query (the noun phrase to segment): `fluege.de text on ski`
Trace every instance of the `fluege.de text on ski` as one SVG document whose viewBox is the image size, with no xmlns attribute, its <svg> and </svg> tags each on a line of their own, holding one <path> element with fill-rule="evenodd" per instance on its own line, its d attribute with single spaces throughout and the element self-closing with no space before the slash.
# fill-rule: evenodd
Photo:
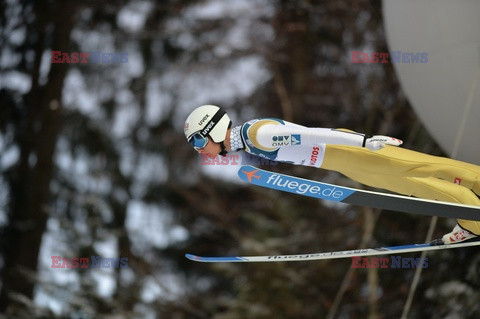
<svg viewBox="0 0 480 319">
<path fill-rule="evenodd" d="M 347 194 L 343 190 L 339 189 L 333 185 L 330 187 L 325 187 L 323 188 L 317 185 L 312 185 L 308 183 L 303 183 L 300 181 L 293 179 L 286 178 L 285 176 L 280 176 L 276 174 L 271 174 L 265 182 L 266 184 L 270 184 L 277 187 L 289 189 L 299 194 L 303 194 L 308 193 L 317 195 L 322 198 L 331 198 L 337 200 L 342 200 Z"/>
</svg>

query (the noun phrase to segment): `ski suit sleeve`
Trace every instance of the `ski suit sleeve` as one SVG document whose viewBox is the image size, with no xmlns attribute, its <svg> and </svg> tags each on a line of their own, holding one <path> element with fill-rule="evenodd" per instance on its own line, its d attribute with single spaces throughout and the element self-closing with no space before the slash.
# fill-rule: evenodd
<svg viewBox="0 0 480 319">
<path fill-rule="evenodd" d="M 362 134 L 346 130 L 342 130 L 326 128 L 309 128 L 281 120 L 271 119 L 261 119 L 247 122 L 242 129 L 246 152 L 262 157 L 282 162 L 286 162 L 299 165 L 321 167 L 324 159 L 326 148 L 330 145 L 340 145 L 358 147 L 366 147 L 373 151 L 382 148 L 385 144 L 398 145 L 401 141 L 387 137 L 379 136 L 369 137 Z"/>
<path fill-rule="evenodd" d="M 286 125 L 278 124 L 270 124 L 264 125 L 257 131 L 257 141 L 263 146 L 267 148 L 274 148 L 279 146 L 278 140 L 284 141 L 289 146 L 301 145 L 310 145 L 331 144 L 355 146 L 364 146 L 365 135 L 350 131 L 325 128 L 310 128 L 284 121 Z"/>
<path fill-rule="evenodd" d="M 387 144 L 397 146 L 401 145 L 402 141 L 391 137 L 379 135 L 371 136 L 343 129 L 319 128 L 309 128 L 285 121 L 285 125 L 279 124 L 268 124 L 261 127 L 257 133 L 257 140 L 263 146 L 268 148 L 281 146 L 310 145 L 330 144 L 351 146 L 366 147 L 371 150 L 378 150 L 382 148 Z M 283 145 L 279 144 L 279 140 L 283 141 Z"/>
</svg>

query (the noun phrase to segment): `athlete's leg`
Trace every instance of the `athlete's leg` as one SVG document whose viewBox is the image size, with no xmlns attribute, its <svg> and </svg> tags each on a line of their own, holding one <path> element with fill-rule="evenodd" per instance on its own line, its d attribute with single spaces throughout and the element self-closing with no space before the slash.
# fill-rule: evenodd
<svg viewBox="0 0 480 319">
<path fill-rule="evenodd" d="M 413 151 L 399 147 L 394 147 L 388 146 L 381 150 L 377 151 L 371 151 L 365 148 L 331 145 L 326 146 L 325 156 L 321 167 L 327 169 L 338 171 L 344 173 L 345 171 L 354 172 L 358 170 L 365 174 L 380 175 L 389 175 L 395 178 L 400 177 L 411 177 L 415 178 L 432 177 L 450 182 L 459 184 L 471 190 L 478 195 L 480 195 L 480 166 L 467 163 L 447 158 L 434 156 Z"/>
<path fill-rule="evenodd" d="M 356 165 L 349 165 L 348 169 L 344 167 L 339 172 L 353 180 L 368 186 L 384 189 L 404 195 L 427 199 L 436 200 L 480 206 L 480 200 L 472 190 L 462 185 L 458 185 L 449 181 L 433 177 L 425 177 L 421 178 L 415 177 L 407 177 L 399 175 L 389 174 L 380 174 L 367 170 L 362 170 Z M 458 220 L 459 225 L 474 234 L 480 235 L 480 222 L 463 220 Z M 387 173 L 398 173 L 398 171 L 392 170 Z M 379 170 L 385 173 L 385 170 Z"/>
<path fill-rule="evenodd" d="M 373 175 L 367 176 L 359 176 L 359 174 L 351 174 L 347 172 L 348 177 L 363 184 L 377 187 L 389 190 L 396 193 L 414 197 L 451 202 L 471 205 L 480 206 L 480 200 L 469 188 L 432 177 L 426 178 L 413 178 L 409 177 L 403 178 L 392 178 L 388 176 Z M 480 235 L 480 222 L 467 220 L 457 220 L 458 224 L 465 229 L 476 235 Z"/>
</svg>

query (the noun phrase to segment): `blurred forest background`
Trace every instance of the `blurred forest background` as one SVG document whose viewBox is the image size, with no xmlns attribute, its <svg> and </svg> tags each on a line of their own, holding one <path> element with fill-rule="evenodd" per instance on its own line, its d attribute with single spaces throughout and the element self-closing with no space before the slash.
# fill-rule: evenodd
<svg viewBox="0 0 480 319">
<path fill-rule="evenodd" d="M 0 3 L 0 261 L 1 277 L 0 312 L 4 318 L 203 318 L 225 319 L 248 318 L 400 318 L 415 269 L 350 269 L 351 260 L 266 264 L 199 264 L 185 260 L 184 254 L 223 255 L 294 254 L 424 242 L 430 218 L 350 206 L 334 206 L 312 199 L 246 186 L 229 177 L 237 167 L 202 167 L 200 158 L 186 142 L 182 131 L 184 119 L 193 108 L 205 103 L 223 105 L 237 124 L 258 116 L 280 117 L 306 126 L 343 127 L 366 133 L 385 134 L 403 139 L 407 148 L 444 156 L 412 111 L 400 87 L 391 64 L 350 64 L 351 50 L 388 52 L 380 1 L 210 0 L 19 1 L 5 0 Z M 474 249 L 430 253 L 411 307 L 409 318 L 478 318 L 480 311 L 480 254 Z M 51 256 L 86 257 L 128 257 L 128 269 L 51 269 Z M 51 51 L 128 53 L 128 63 L 51 64 Z M 349 186 L 361 187 L 338 175 L 310 168 L 281 165 L 269 169 Z M 440 237 L 454 225 L 453 220 L 439 220 L 434 237 Z"/>
</svg>

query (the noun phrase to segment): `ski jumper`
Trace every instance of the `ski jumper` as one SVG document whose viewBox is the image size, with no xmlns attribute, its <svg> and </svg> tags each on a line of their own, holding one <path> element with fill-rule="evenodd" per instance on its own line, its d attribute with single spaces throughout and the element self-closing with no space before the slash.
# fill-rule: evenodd
<svg viewBox="0 0 480 319">
<path fill-rule="evenodd" d="M 231 134 L 232 151 L 243 149 L 248 153 L 272 160 L 294 164 L 321 168 L 338 172 L 357 182 L 373 187 L 387 190 L 404 195 L 433 200 L 438 200 L 480 206 L 480 166 L 451 159 L 429 155 L 399 147 L 387 145 L 382 149 L 373 151 L 363 147 L 365 135 L 351 131 L 325 128 L 309 128 L 278 119 L 265 118 L 251 120 L 240 126 L 233 128 Z M 458 220 L 460 226 L 476 235 L 480 235 L 480 221 Z"/>
</svg>

